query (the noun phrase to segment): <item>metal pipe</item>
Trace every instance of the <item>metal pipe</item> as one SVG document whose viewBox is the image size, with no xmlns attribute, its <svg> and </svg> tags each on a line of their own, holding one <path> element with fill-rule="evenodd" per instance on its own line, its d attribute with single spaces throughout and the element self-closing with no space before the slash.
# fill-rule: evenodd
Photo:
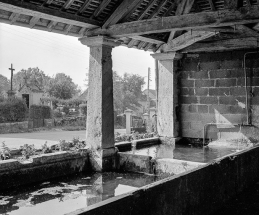
<svg viewBox="0 0 259 215">
<path fill-rule="evenodd" d="M 203 128 L 203 148 L 205 145 L 206 133 L 206 129 L 208 125 L 226 125 L 223 123 L 216 123 L 212 122 L 210 123 L 206 123 Z M 238 126 L 242 126 L 242 124 L 226 124 L 229 125 Z"/>
<path fill-rule="evenodd" d="M 247 124 L 245 125 L 251 125 L 251 118 L 249 109 L 248 104 L 248 95 L 249 97 L 248 92 L 247 79 L 246 64 L 246 56 L 249 54 L 254 54 L 259 52 L 257 51 L 255 52 L 248 52 L 244 54 L 244 69 L 245 85 L 246 101 L 246 114 L 247 122 L 246 122 Z"/>
</svg>

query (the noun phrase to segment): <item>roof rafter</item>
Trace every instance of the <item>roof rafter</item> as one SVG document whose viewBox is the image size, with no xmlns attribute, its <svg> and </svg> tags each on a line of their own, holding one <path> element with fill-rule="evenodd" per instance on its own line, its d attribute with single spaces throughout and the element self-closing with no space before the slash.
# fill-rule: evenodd
<svg viewBox="0 0 259 215">
<path fill-rule="evenodd" d="M 64 12 L 53 9 L 47 7 L 34 5 L 24 1 L 23 2 L 19 1 L 0 0 L 0 9 L 8 11 L 11 11 L 15 13 L 18 13 L 30 16 L 35 16 L 49 20 L 55 21 L 58 22 L 63 22 L 63 23 L 76 25 L 82 27 L 92 28 L 100 26 L 100 22 L 86 18 L 81 16 L 77 16 L 77 15 Z"/>
<path fill-rule="evenodd" d="M 138 20 L 142 20 L 146 14 L 155 3 L 157 0 L 150 0 L 152 1 L 148 3 L 150 4 L 147 4 L 146 8 L 144 10 L 139 16 L 137 19 Z"/>
<path fill-rule="evenodd" d="M 177 7 L 175 15 L 178 16 L 184 14 L 188 14 L 191 10 L 192 7 L 194 3 L 194 0 L 183 0 L 181 1 L 180 1 Z M 174 40 L 175 34 L 176 36 L 176 31 L 171 31 L 167 42 L 170 42 L 173 38 Z"/>
<path fill-rule="evenodd" d="M 84 3 L 78 11 L 77 14 L 80 14 L 84 12 L 86 8 L 90 5 L 91 1 L 92 0 L 85 0 L 85 2 Z"/>
<path fill-rule="evenodd" d="M 32 17 L 29 24 L 31 28 L 33 28 L 39 20 L 41 18 L 37 17 Z"/>
<path fill-rule="evenodd" d="M 161 10 L 165 4 L 166 4 L 168 0 L 162 0 L 155 10 L 154 10 L 152 14 L 149 14 L 151 15 L 147 18 L 151 19 L 155 17 Z"/>
<path fill-rule="evenodd" d="M 187 47 L 195 43 L 200 41 L 211 37 L 217 34 L 218 32 L 197 31 L 193 32 L 189 31 L 182 35 L 172 40 L 171 40 L 169 44 L 164 44 L 161 48 L 162 52 L 173 51 L 177 51 Z"/>
<path fill-rule="evenodd" d="M 182 30 L 200 29 L 207 28 L 216 27 L 231 26 L 237 24 L 259 23 L 259 10 L 257 6 L 252 6 L 251 8 L 243 7 L 241 12 L 238 10 L 224 10 L 212 12 L 204 12 L 192 14 L 188 14 L 179 16 L 173 16 L 161 18 L 157 18 L 148 20 L 138 21 L 128 23 L 124 23 L 113 25 L 106 29 L 99 28 L 91 30 L 85 33 L 87 36 L 106 35 L 119 37 L 126 36 L 130 37 L 131 36 L 163 32 Z"/>
<path fill-rule="evenodd" d="M 129 13 L 138 3 L 142 1 L 143 0 L 124 0 L 116 9 L 112 14 L 106 21 L 103 25 L 102 28 L 106 28 L 111 25 L 115 24 Z"/>
<path fill-rule="evenodd" d="M 216 11 L 215 4 L 214 6 L 213 0 L 208 0 L 212 11 Z"/>
<path fill-rule="evenodd" d="M 139 3 L 134 6 L 131 10 L 131 12 L 130 10 L 126 16 L 124 16 L 124 18 L 120 21 L 122 22 L 126 22 L 128 19 L 132 14 L 141 4 L 144 0 L 140 1 L 139 2 Z"/>
<path fill-rule="evenodd" d="M 239 49 L 258 48 L 258 43 L 256 38 L 252 37 L 244 38 L 231 39 L 216 41 L 208 43 L 204 43 L 200 42 L 201 43 L 196 43 L 180 51 L 180 52 L 185 53 L 205 52 L 216 51 L 222 51 Z"/>
<path fill-rule="evenodd" d="M 64 5 L 62 9 L 67 9 L 72 5 L 75 0 L 67 0 Z"/>
<path fill-rule="evenodd" d="M 91 17 L 91 18 L 96 17 L 100 14 L 101 14 L 103 10 L 104 10 L 107 5 L 110 5 L 108 4 L 112 1 L 110 0 L 103 0 L 96 10 L 94 12 L 92 16 Z"/>
<path fill-rule="evenodd" d="M 230 9 L 235 9 L 239 8 L 243 6 L 243 0 L 224 0 L 224 2 L 225 8 Z"/>
</svg>

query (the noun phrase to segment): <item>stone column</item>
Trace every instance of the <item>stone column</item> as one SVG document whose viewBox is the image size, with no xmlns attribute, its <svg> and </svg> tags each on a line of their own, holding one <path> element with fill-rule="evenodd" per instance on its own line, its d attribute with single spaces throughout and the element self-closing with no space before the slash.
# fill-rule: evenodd
<svg viewBox="0 0 259 215">
<path fill-rule="evenodd" d="M 103 171 L 115 169 L 114 163 L 115 159 L 114 120 L 113 95 L 113 83 L 112 60 L 111 51 L 112 53 L 112 48 L 119 45 L 119 43 L 115 42 L 111 39 L 103 36 L 98 36 L 96 37 L 85 37 L 78 39 L 82 44 L 90 47 L 89 77 L 89 82 L 87 106 L 87 121 L 86 142 L 92 153 L 91 159 L 92 165 L 95 171 Z"/>
<path fill-rule="evenodd" d="M 133 111 L 129 109 L 127 109 L 126 111 L 125 109 L 126 119 L 126 134 L 131 134 L 131 130 L 132 120 L 132 113 Z"/>
<path fill-rule="evenodd" d="M 165 53 L 151 54 L 158 62 L 158 89 L 157 120 L 157 128 L 158 134 L 166 140 L 170 139 L 170 142 L 175 141 L 179 134 L 179 125 L 177 109 L 178 109 L 178 94 L 177 75 L 176 73 L 178 64 L 178 60 L 181 59 L 182 55 L 174 52 L 169 52 Z"/>
</svg>

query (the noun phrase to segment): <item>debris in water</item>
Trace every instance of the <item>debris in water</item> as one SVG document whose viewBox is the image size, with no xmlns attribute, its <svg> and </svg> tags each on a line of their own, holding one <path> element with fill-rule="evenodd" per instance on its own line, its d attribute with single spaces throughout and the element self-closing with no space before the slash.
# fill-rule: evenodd
<svg viewBox="0 0 259 215">
<path fill-rule="evenodd" d="M 49 182 L 44 182 L 39 186 L 41 186 L 46 185 L 51 183 Z"/>
<path fill-rule="evenodd" d="M 81 179 L 87 180 L 91 179 L 91 177 L 85 177 L 87 178 L 83 178 Z"/>
<path fill-rule="evenodd" d="M 124 177 L 118 177 L 115 179 L 122 179 Z"/>
</svg>

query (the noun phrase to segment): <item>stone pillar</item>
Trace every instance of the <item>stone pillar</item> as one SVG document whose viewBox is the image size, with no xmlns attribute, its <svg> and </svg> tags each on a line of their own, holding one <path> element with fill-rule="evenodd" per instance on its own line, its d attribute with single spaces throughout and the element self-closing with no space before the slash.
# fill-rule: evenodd
<svg viewBox="0 0 259 215">
<path fill-rule="evenodd" d="M 103 36 L 98 36 L 96 37 L 85 37 L 78 39 L 82 44 L 90 47 L 89 77 L 88 99 L 87 104 L 87 121 L 86 142 L 92 153 L 91 159 L 92 165 L 95 171 L 102 171 L 111 170 L 116 167 L 114 165 L 115 158 L 114 121 L 113 94 L 113 83 L 112 60 L 111 51 L 112 53 L 112 48 L 119 45 L 119 43 L 115 42 L 111 39 Z"/>
<path fill-rule="evenodd" d="M 129 109 L 127 109 L 126 111 L 125 109 L 126 119 L 126 134 L 131 134 L 131 130 L 132 120 L 132 113 L 133 111 Z"/>
<path fill-rule="evenodd" d="M 157 131 L 160 136 L 164 137 L 167 141 L 169 137 L 173 142 L 178 137 L 179 133 L 179 125 L 177 109 L 178 109 L 178 94 L 177 75 L 176 73 L 178 64 L 178 60 L 181 59 L 182 55 L 174 52 L 169 52 L 165 53 L 151 54 L 158 62 L 158 89 L 157 120 Z"/>
</svg>

